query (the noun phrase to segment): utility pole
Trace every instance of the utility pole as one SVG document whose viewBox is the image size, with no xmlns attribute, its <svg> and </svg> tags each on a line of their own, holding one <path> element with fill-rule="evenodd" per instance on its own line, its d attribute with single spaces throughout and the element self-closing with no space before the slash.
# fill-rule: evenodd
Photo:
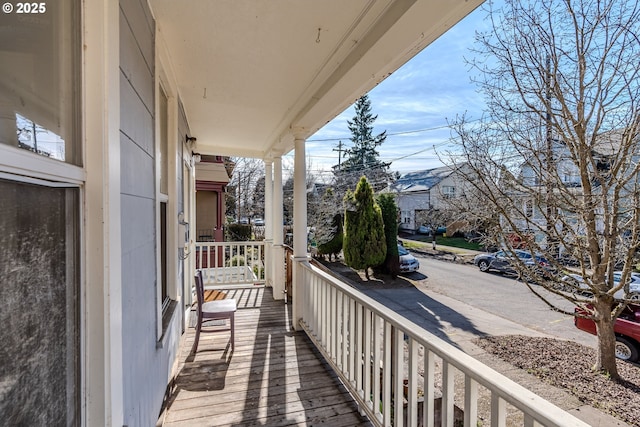
<svg viewBox="0 0 640 427">
<path fill-rule="evenodd" d="M 341 140 L 340 139 L 337 150 L 335 147 L 332 151 L 336 151 L 339 153 L 338 170 L 339 171 L 341 171 L 341 156 L 343 151 L 346 152 L 347 150 L 348 149 L 343 149 L 343 145 L 344 146 Z"/>
</svg>

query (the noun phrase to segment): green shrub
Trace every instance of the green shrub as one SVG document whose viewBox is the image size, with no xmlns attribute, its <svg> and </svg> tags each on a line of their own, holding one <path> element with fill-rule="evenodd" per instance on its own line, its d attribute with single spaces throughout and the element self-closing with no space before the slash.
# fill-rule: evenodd
<svg viewBox="0 0 640 427">
<path fill-rule="evenodd" d="M 345 214 L 345 231 L 343 243 L 343 250 L 346 264 L 355 269 L 364 269 L 366 278 L 369 279 L 369 268 L 379 265 L 385 260 L 387 248 L 384 232 L 384 226 L 381 209 L 373 198 L 373 191 L 365 176 L 362 176 L 357 186 L 354 194 L 349 190 L 345 196 L 345 201 L 347 208 Z"/>
<path fill-rule="evenodd" d="M 251 225 L 241 224 L 237 224 L 228 224 L 225 229 L 226 235 L 226 241 L 248 241 L 251 239 L 252 229 Z"/>
<path fill-rule="evenodd" d="M 381 209 L 384 226 L 385 241 L 387 248 L 386 256 L 382 268 L 382 272 L 389 274 L 394 278 L 400 273 L 399 256 L 397 244 L 398 224 L 398 209 L 393 195 L 388 193 L 383 193 L 378 196 L 377 202 Z"/>
<path fill-rule="evenodd" d="M 245 264 L 245 260 L 243 256 L 239 256 L 237 255 L 233 257 L 228 261 L 227 260 L 226 265 L 227 267 L 232 266 L 244 266 Z"/>
</svg>

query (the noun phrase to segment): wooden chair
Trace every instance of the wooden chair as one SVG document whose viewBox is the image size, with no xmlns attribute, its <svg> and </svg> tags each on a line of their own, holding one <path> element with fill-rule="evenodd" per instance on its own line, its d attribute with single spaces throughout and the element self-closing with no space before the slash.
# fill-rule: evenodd
<svg viewBox="0 0 640 427">
<path fill-rule="evenodd" d="M 197 300 L 197 316 L 196 333 L 194 345 L 194 352 L 197 352 L 200 334 L 202 332 L 222 332 L 231 331 L 230 343 L 232 352 L 234 348 L 234 317 L 237 307 L 235 299 L 229 299 L 210 301 L 206 302 L 204 296 L 204 285 L 201 270 L 197 270 L 195 277 Z M 225 320 L 229 319 L 229 327 L 221 329 L 217 327 L 209 330 L 202 330 L 204 322 L 215 320 Z"/>
</svg>

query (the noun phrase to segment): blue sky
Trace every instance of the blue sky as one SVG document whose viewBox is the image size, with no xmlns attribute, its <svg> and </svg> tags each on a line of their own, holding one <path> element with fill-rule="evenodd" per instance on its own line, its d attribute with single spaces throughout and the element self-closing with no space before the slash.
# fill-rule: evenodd
<svg viewBox="0 0 640 427">
<path fill-rule="evenodd" d="M 369 95 L 373 113 L 379 115 L 374 124 L 374 135 L 387 130 L 388 137 L 379 150 L 381 161 L 392 161 L 391 170 L 403 173 L 441 166 L 435 150 L 446 145 L 452 135 L 446 121 L 465 113 L 472 119 L 480 118 L 483 110 L 484 102 L 475 85 L 471 83 L 469 67 L 463 59 L 472 55 L 468 48 L 473 46 L 475 31 L 486 29 L 485 12 L 480 8 L 473 12 L 371 91 Z M 338 163 L 338 152 L 332 149 L 337 148 L 339 140 L 350 146 L 350 134 L 346 122 L 354 117 L 355 113 L 352 105 L 306 141 L 309 172 L 319 177 L 330 175 L 331 166 Z"/>
</svg>

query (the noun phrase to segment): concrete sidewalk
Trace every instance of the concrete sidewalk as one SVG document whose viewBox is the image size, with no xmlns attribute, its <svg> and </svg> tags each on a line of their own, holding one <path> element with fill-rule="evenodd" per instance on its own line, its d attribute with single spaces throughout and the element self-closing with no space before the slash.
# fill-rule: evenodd
<svg viewBox="0 0 640 427">
<path fill-rule="evenodd" d="M 528 389 L 594 427 L 631 427 L 625 423 L 588 405 L 584 405 L 577 398 L 563 390 L 545 383 L 533 376 L 486 352 L 472 342 L 475 338 L 485 335 L 506 335 L 549 336 L 441 294 L 431 291 L 424 287 L 386 288 L 376 288 L 369 285 L 358 285 L 357 288 L 367 295 L 470 355 Z"/>
</svg>

